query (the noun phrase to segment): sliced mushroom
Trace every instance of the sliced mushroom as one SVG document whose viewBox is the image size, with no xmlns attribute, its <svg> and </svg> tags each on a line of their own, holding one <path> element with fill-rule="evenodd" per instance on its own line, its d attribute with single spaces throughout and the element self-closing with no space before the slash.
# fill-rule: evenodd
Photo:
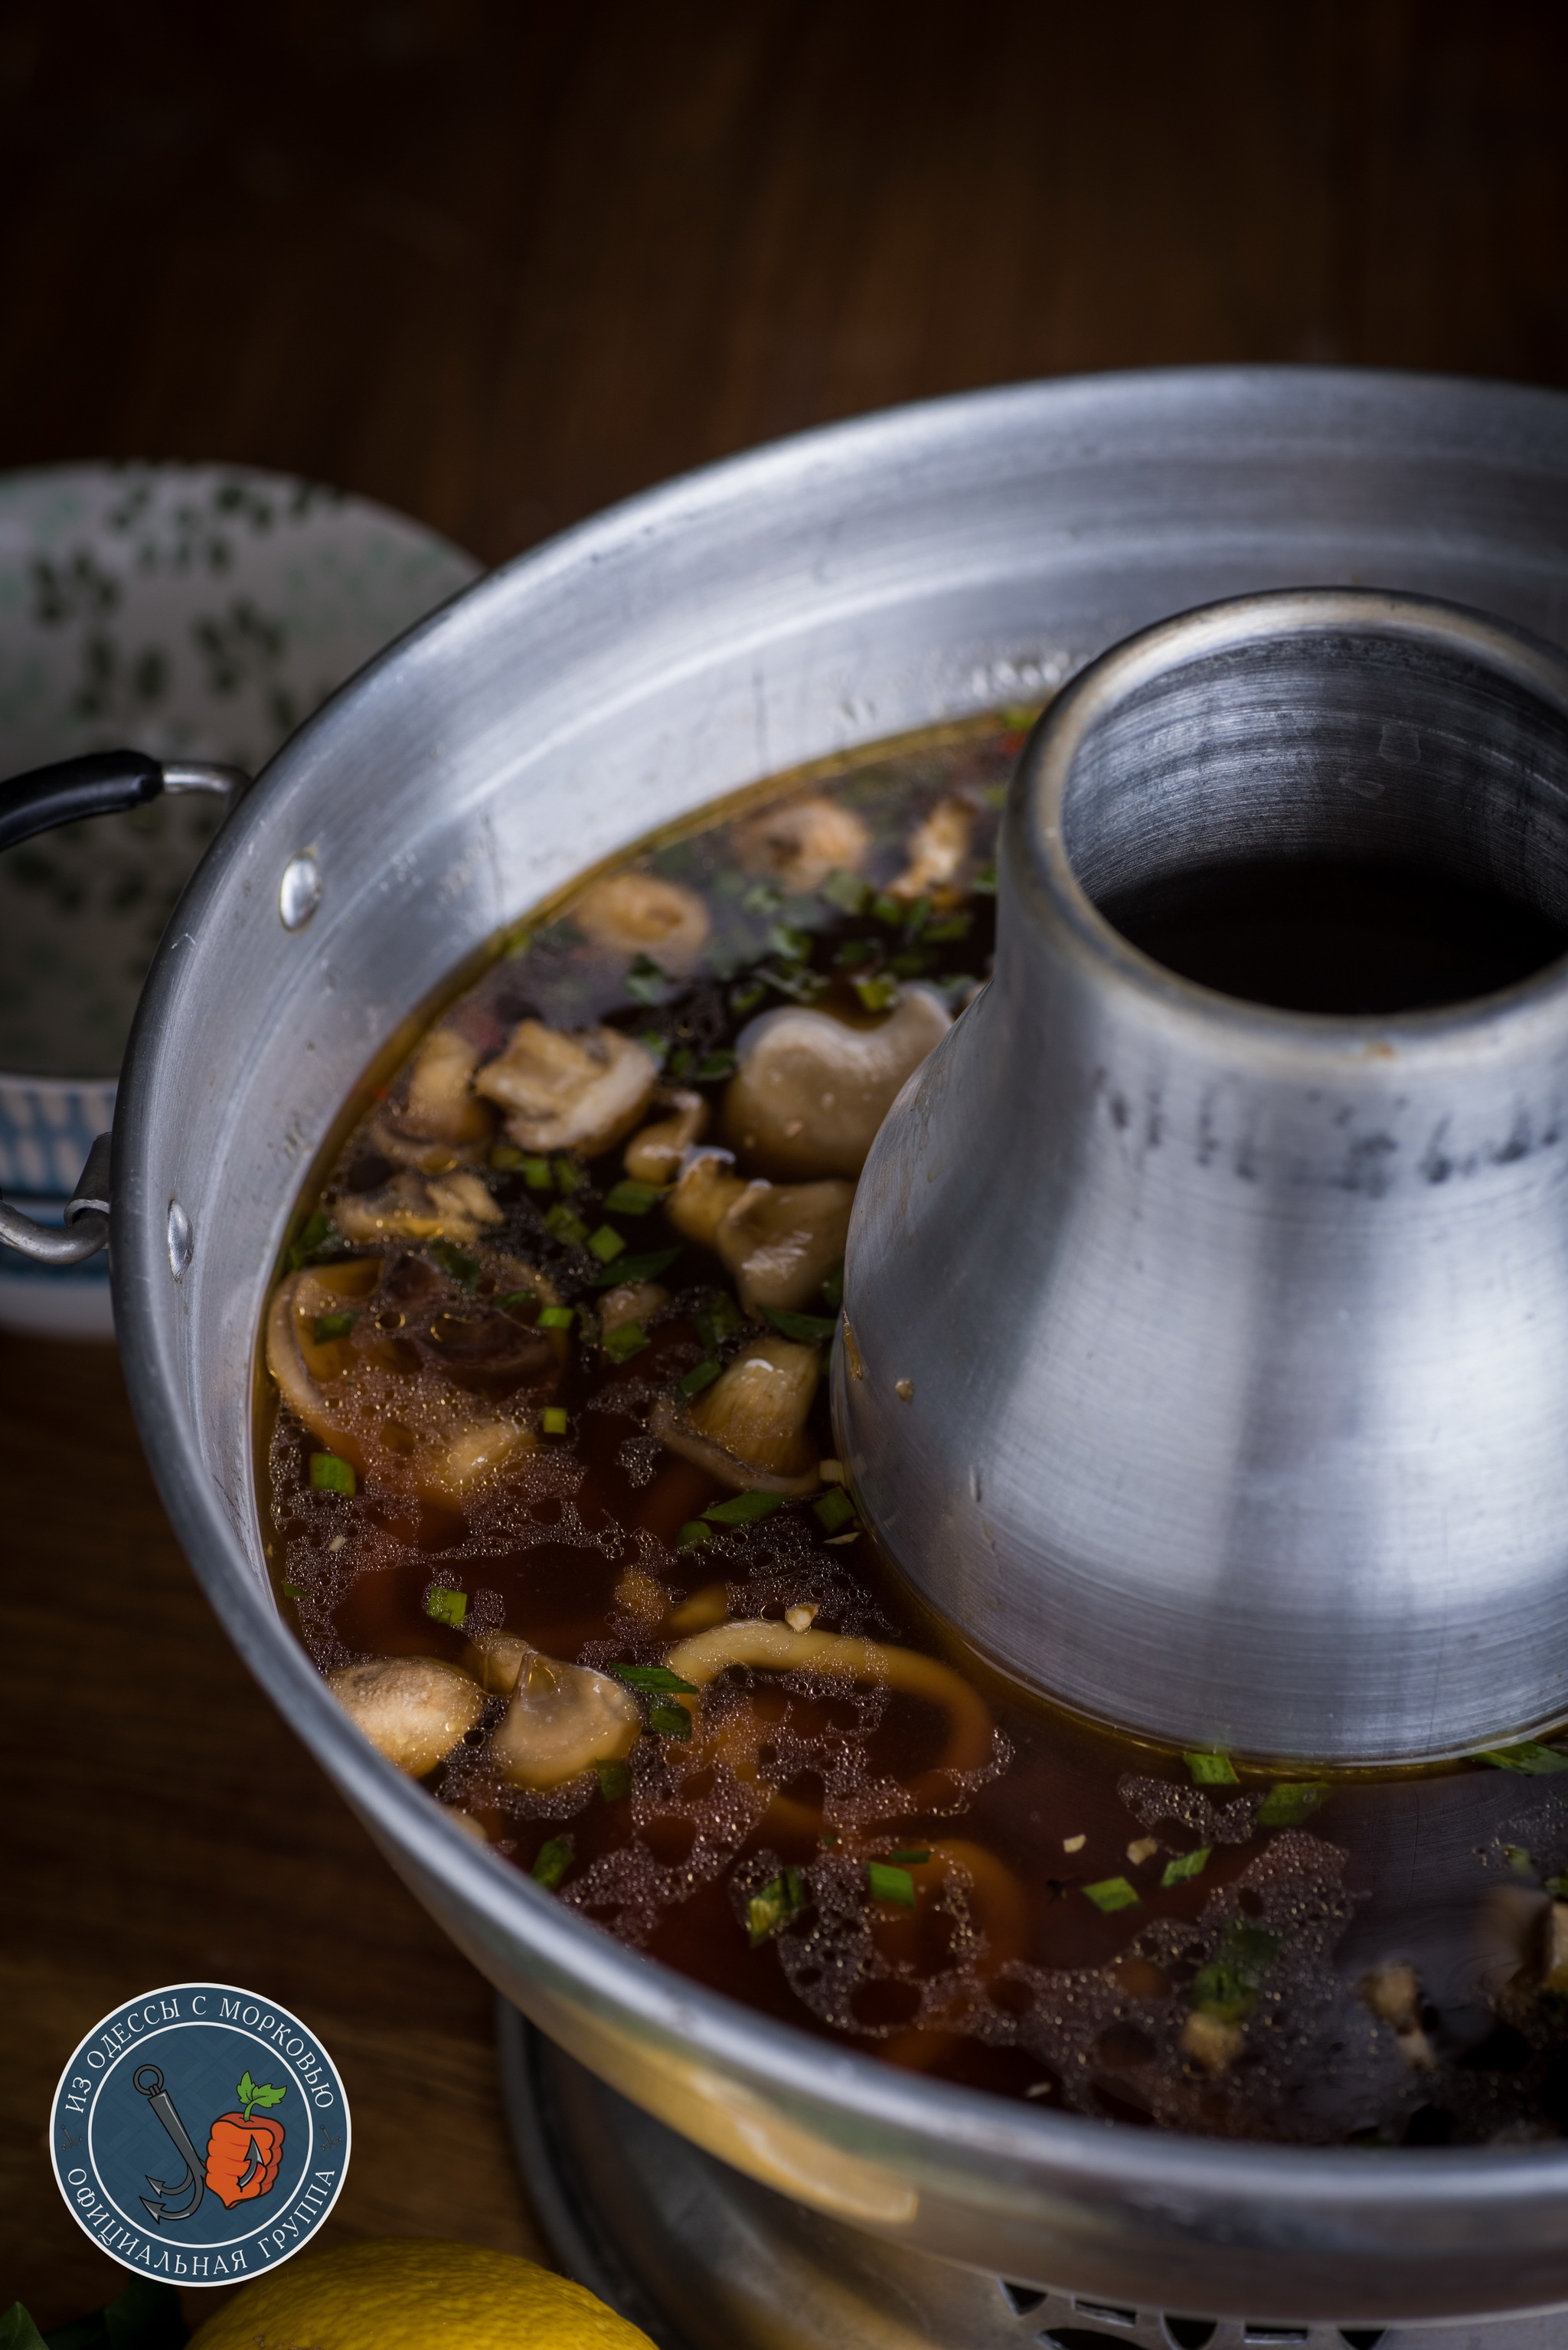
<svg viewBox="0 0 1568 2350">
<path fill-rule="evenodd" d="M 697 962 L 711 930 L 710 917 L 703 900 L 693 890 L 648 873 L 627 870 L 594 882 L 569 909 L 570 918 L 594 944 L 631 957 L 643 952 L 667 971 L 682 973 Z"/>
<path fill-rule="evenodd" d="M 1202 2071 L 1217 2075 L 1228 2071 L 1243 2051 L 1246 2037 L 1241 2027 L 1210 2010 L 1199 2008 L 1190 2012 L 1184 2021 L 1179 2043 L 1183 2054 Z"/>
<path fill-rule="evenodd" d="M 877 1129 L 903 1085 L 951 1026 L 950 1016 L 934 993 L 910 987 L 892 1012 L 874 1024 L 857 1024 L 818 1008 L 786 1007 L 763 1015 L 741 1033 L 738 1070 L 726 1089 L 722 1121 L 727 1139 L 756 1170 L 777 1178 L 858 1177 Z"/>
<path fill-rule="evenodd" d="M 476 1090 L 504 1108 L 507 1135 L 523 1149 L 533 1151 L 576 1150 L 591 1157 L 618 1142 L 644 1115 L 659 1076 L 653 1057 L 633 1040 L 604 1026 L 572 1035 L 549 1028 L 537 1020 L 526 1019 L 518 1024 L 502 1054 L 483 1066 L 476 1080 Z"/>
<path fill-rule="evenodd" d="M 333 1220 L 348 1239 L 358 1242 L 378 1242 L 398 1237 L 418 1241 L 441 1237 L 462 1242 L 473 1242 L 483 1229 L 501 1224 L 504 1215 L 478 1174 L 460 1170 L 435 1177 L 404 1170 L 378 1189 L 367 1192 L 337 1194 L 328 1203 Z"/>
<path fill-rule="evenodd" d="M 637 1700 L 625 1686 L 586 1667 L 553 1659 L 533 1650 L 524 1659 L 506 1713 L 491 1738 L 490 1752 L 504 1774 L 517 1785 L 539 1790 L 561 1784 L 599 1762 L 625 1759 L 642 1726 Z"/>
<path fill-rule="evenodd" d="M 732 1201 L 718 1226 L 713 1245 L 735 1280 L 741 1305 L 759 1319 L 763 1309 L 799 1310 L 816 1301 L 824 1281 L 844 1256 L 855 1191 L 853 1183 L 837 1180 L 777 1185 L 756 1180 Z"/>
<path fill-rule="evenodd" d="M 268 1310 L 266 1362 L 287 1403 L 312 1433 L 375 1482 L 444 1503 L 458 1500 L 535 1446 L 537 1409 L 556 1391 L 566 1350 L 562 1333 L 541 1331 L 500 1299 L 522 1292 L 534 1311 L 555 1297 L 548 1282 L 512 1258 L 491 1258 L 482 1274 L 494 1294 L 477 1296 L 421 1257 L 401 1254 L 363 1257 L 301 1271 L 282 1282 Z"/>
<path fill-rule="evenodd" d="M 962 800 L 946 798 L 940 802 L 914 830 L 908 845 L 909 862 L 904 871 L 888 885 L 888 894 L 909 903 L 927 896 L 939 904 L 959 903 L 966 893 L 958 885 L 970 851 L 975 818 L 974 811 Z"/>
<path fill-rule="evenodd" d="M 661 1089 L 655 1100 L 671 1114 L 641 1128 L 628 1144 L 623 1162 L 628 1176 L 640 1182 L 662 1186 L 675 1182 L 685 1153 L 700 1141 L 707 1127 L 711 1109 L 704 1097 L 692 1091 Z"/>
<path fill-rule="evenodd" d="M 415 1778 L 423 1777 L 446 1757 L 476 1725 L 483 1710 L 483 1695 L 478 1685 L 457 1667 L 431 1657 L 383 1658 L 343 1668 L 327 1676 L 328 1685 L 365 1736 L 396 1767 Z"/>
<path fill-rule="evenodd" d="M 1412 2070 L 1430 2070 L 1435 2063 L 1434 2054 L 1421 2022 L 1419 1981 L 1414 1966 L 1402 1962 L 1381 1966 L 1365 1976 L 1361 1986 L 1363 1998 L 1377 2019 L 1393 2026 L 1400 2053 Z"/>
<path fill-rule="evenodd" d="M 531 1644 L 516 1634 L 497 1632 L 480 1636 L 470 1643 L 463 1655 L 463 1666 L 483 1690 L 493 1694 L 510 1695 L 514 1688 L 524 1661 L 535 1652 Z"/>
<path fill-rule="evenodd" d="M 858 872 L 869 847 L 869 830 L 857 813 L 823 796 L 815 795 L 767 809 L 738 826 L 734 838 L 737 857 L 744 870 L 767 875 L 787 890 L 806 893 L 815 890 L 835 871 Z"/>
<path fill-rule="evenodd" d="M 689 1407 L 665 1397 L 655 1407 L 649 1423 L 660 1440 L 733 1488 L 769 1491 L 794 1497 L 814 1491 L 816 1485 L 815 1448 L 806 1437 L 805 1423 L 821 1374 L 817 1349 L 777 1336 L 753 1340 L 735 1357 L 719 1378 Z"/>
<path fill-rule="evenodd" d="M 634 1566 L 623 1571 L 615 1588 L 615 1606 L 648 1629 L 661 1622 L 669 1610 L 670 1595 L 667 1586 L 642 1568 Z"/>
<path fill-rule="evenodd" d="M 645 1325 L 669 1300 L 670 1293 L 659 1284 L 651 1282 L 631 1282 L 618 1284 L 607 1291 L 600 1300 L 598 1313 L 601 1336 L 627 1324 Z"/>
<path fill-rule="evenodd" d="M 705 1246 L 716 1247 L 719 1228 L 729 1210 L 741 1199 L 747 1188 L 745 1180 L 734 1174 L 732 1154 L 721 1149 L 702 1149 L 692 1154 L 683 1166 L 673 1191 L 664 1203 L 664 1211 L 676 1231 Z"/>
<path fill-rule="evenodd" d="M 421 1042 L 406 1074 L 369 1120 L 360 1138 L 361 1149 L 426 1175 L 440 1176 L 465 1162 L 472 1164 L 486 1159 L 496 1123 L 494 1110 L 472 1092 L 479 1049 L 456 1029 L 446 1027 L 431 1031 Z"/>
</svg>

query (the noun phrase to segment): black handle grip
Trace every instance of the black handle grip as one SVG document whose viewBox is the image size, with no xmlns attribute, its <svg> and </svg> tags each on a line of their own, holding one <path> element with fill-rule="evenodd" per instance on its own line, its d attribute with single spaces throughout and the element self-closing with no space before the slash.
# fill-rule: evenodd
<svg viewBox="0 0 1568 2350">
<path fill-rule="evenodd" d="M 141 753 L 126 750 L 88 754 L 30 771 L 0 785 L 0 851 L 38 833 L 82 818 L 129 811 L 156 799 L 165 787 L 162 764 Z"/>
</svg>

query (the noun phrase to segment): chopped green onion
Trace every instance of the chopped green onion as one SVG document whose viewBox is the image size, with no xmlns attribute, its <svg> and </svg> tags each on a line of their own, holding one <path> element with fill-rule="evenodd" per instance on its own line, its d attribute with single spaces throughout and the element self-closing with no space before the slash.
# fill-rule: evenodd
<svg viewBox="0 0 1568 2350">
<path fill-rule="evenodd" d="M 1504 1846 L 1504 1856 L 1512 1872 L 1528 1880 L 1533 1880 L 1537 1873 L 1532 1856 L 1527 1848 L 1519 1846 L 1510 1845 Z"/>
<path fill-rule="evenodd" d="M 709 1358 L 692 1367 L 678 1382 L 678 1391 L 689 1400 L 700 1394 L 721 1376 L 722 1366 L 716 1359 Z"/>
<path fill-rule="evenodd" d="M 870 888 L 859 876 L 841 868 L 832 873 L 821 886 L 820 895 L 842 911 L 853 915 L 860 912 L 872 894 Z"/>
<path fill-rule="evenodd" d="M 604 1263 L 608 1264 L 624 1253 L 627 1245 L 624 1238 L 610 1225 L 603 1224 L 590 1234 L 587 1243 L 589 1251 Z"/>
<path fill-rule="evenodd" d="M 912 1877 L 907 1869 L 874 1860 L 866 1863 L 869 1896 L 872 1899 L 888 1902 L 911 1909 L 915 1908 L 915 1888 Z"/>
<path fill-rule="evenodd" d="M 535 1190 L 550 1191 L 553 1187 L 553 1175 L 549 1159 L 540 1156 L 524 1156 L 521 1159 L 521 1168 L 527 1187 Z"/>
<path fill-rule="evenodd" d="M 1125 1876 L 1117 1876 L 1083 1887 L 1084 1893 L 1103 1913 L 1110 1914 L 1141 1904 L 1140 1897 Z"/>
<path fill-rule="evenodd" d="M 769 1937 L 804 1905 L 806 1898 L 803 1871 L 793 1866 L 784 1871 L 747 1902 L 747 1928 L 751 1946 L 756 1948 Z"/>
<path fill-rule="evenodd" d="M 545 1211 L 544 1221 L 550 1231 L 562 1242 L 579 1246 L 585 1245 L 588 1240 L 588 1228 L 566 1202 L 557 1202 Z"/>
<path fill-rule="evenodd" d="M 650 1343 L 643 1327 L 634 1320 L 618 1324 L 604 1334 L 601 1341 L 604 1352 L 616 1364 L 627 1362 L 645 1348 Z"/>
<path fill-rule="evenodd" d="M 465 1619 L 468 1608 L 468 1598 L 465 1591 L 437 1586 L 426 1594 L 424 1607 L 427 1617 L 452 1627 L 461 1627 Z"/>
<path fill-rule="evenodd" d="M 643 1215 L 659 1204 L 664 1195 L 663 1188 L 658 1186 L 627 1179 L 618 1182 L 604 1200 L 606 1212 L 639 1216 Z"/>
<path fill-rule="evenodd" d="M 477 1288 L 482 1270 L 479 1261 L 449 1241 L 436 1240 L 431 1243 L 431 1254 L 448 1275 L 464 1288 L 472 1291 Z"/>
<path fill-rule="evenodd" d="M 932 901 L 928 896 L 922 896 L 912 903 L 909 910 L 905 925 L 905 935 L 912 940 L 918 939 L 924 933 L 932 911 Z"/>
<path fill-rule="evenodd" d="M 729 1500 L 711 1505 L 701 1513 L 703 1518 L 716 1523 L 726 1525 L 748 1523 L 767 1515 L 782 1506 L 784 1497 L 776 1493 L 753 1490 L 740 1492 Z"/>
<path fill-rule="evenodd" d="M 754 1010 L 763 998 L 766 989 L 761 984 L 754 982 L 732 990 L 729 1001 L 732 1011 L 738 1015 L 744 1015 Z"/>
<path fill-rule="evenodd" d="M 684 1079 L 692 1070 L 696 1056 L 692 1047 L 681 1046 L 674 1054 L 669 1064 L 669 1074 L 678 1079 Z"/>
<path fill-rule="evenodd" d="M 350 1333 L 358 1316 L 358 1310 L 343 1310 L 317 1316 L 313 1325 L 313 1337 L 316 1344 L 321 1345 L 345 1337 Z"/>
<path fill-rule="evenodd" d="M 696 1547 L 710 1542 L 713 1539 L 712 1529 L 700 1521 L 691 1521 L 684 1523 L 679 1530 L 676 1539 L 676 1549 L 682 1550 Z"/>
<path fill-rule="evenodd" d="M 1168 1889 L 1196 1877 L 1203 1872 L 1210 1856 L 1212 1847 L 1199 1847 L 1168 1861 L 1161 1877 L 1162 1889 Z"/>
<path fill-rule="evenodd" d="M 968 936 L 972 926 L 972 916 L 966 913 L 958 913 L 929 923 L 925 928 L 924 936 L 928 943 L 948 943 L 960 941 Z"/>
<path fill-rule="evenodd" d="M 856 1516 L 855 1505 L 842 1485 L 834 1485 L 813 1503 L 813 1513 L 826 1532 L 831 1534 L 838 1532 Z"/>
<path fill-rule="evenodd" d="M 774 884 L 761 879 L 752 885 L 742 899 L 743 910 L 753 914 L 770 916 L 778 912 L 784 902 L 784 896 Z"/>
<path fill-rule="evenodd" d="M 627 992 L 638 1002 L 650 1008 L 658 1007 L 664 1001 L 668 977 L 661 967 L 645 953 L 639 953 L 629 967 L 626 980 Z"/>
<path fill-rule="evenodd" d="M 1235 1785 L 1240 1783 L 1238 1776 L 1228 1754 L 1219 1752 L 1189 1751 L 1182 1757 L 1189 1766 L 1194 1783 L 1200 1785 Z"/>
<path fill-rule="evenodd" d="M 997 868 L 994 861 L 978 868 L 971 886 L 975 895 L 995 895 L 997 889 Z"/>
<path fill-rule="evenodd" d="M 724 1341 L 745 1326 L 745 1319 L 732 1297 L 728 1293 L 720 1292 L 711 1305 L 693 1315 L 694 1325 L 702 1342 L 711 1353 L 716 1354 Z"/>
<path fill-rule="evenodd" d="M 542 1412 L 542 1431 L 547 1435 L 566 1435 L 568 1431 L 568 1414 L 566 1409 L 558 1406 L 546 1406 Z"/>
<path fill-rule="evenodd" d="M 1532 1741 L 1502 1749 L 1484 1751 L 1474 1758 L 1493 1767 L 1532 1776 L 1552 1775 L 1568 1772 L 1568 1752 Z"/>
<path fill-rule="evenodd" d="M 870 910 L 875 919 L 886 925 L 901 927 L 906 919 L 908 909 L 902 901 L 886 893 L 878 893 L 873 899 Z"/>
<path fill-rule="evenodd" d="M 512 1172 L 523 1170 L 527 1163 L 524 1153 L 514 1145 L 504 1142 L 493 1146 L 490 1154 L 490 1165 L 494 1170 Z"/>
<path fill-rule="evenodd" d="M 696 1083 L 716 1082 L 732 1076 L 738 1064 L 735 1054 L 728 1049 L 720 1049 L 704 1055 L 692 1073 Z"/>
<path fill-rule="evenodd" d="M 357 1481 L 353 1467 L 348 1461 L 327 1452 L 313 1452 L 309 1461 L 309 1479 L 311 1489 L 352 1496 L 357 1492 Z"/>
<path fill-rule="evenodd" d="M 820 1294 L 824 1303 L 836 1315 L 842 1307 L 844 1290 L 844 1263 L 841 1259 L 821 1284 Z"/>
<path fill-rule="evenodd" d="M 1543 1887 L 1553 1898 L 1558 1900 L 1568 1899 L 1568 1874 L 1562 1874 L 1546 1880 Z"/>
<path fill-rule="evenodd" d="M 863 1008 L 867 1012 L 876 1013 L 888 1010 L 898 1002 L 899 991 L 897 981 L 888 975 L 854 981 L 855 991 Z"/>
<path fill-rule="evenodd" d="M 542 1848 L 535 1860 L 531 1872 L 534 1880 L 546 1890 L 555 1891 L 571 1866 L 574 1856 L 574 1838 L 568 1835 L 549 1839 Z"/>
<path fill-rule="evenodd" d="M 586 1179 L 584 1170 L 570 1158 L 562 1157 L 556 1159 L 553 1171 L 556 1189 L 565 1196 L 568 1196 L 577 1190 Z"/>
<path fill-rule="evenodd" d="M 286 1253 L 286 1263 L 289 1271 L 297 1271 L 316 1253 L 338 1238 L 334 1225 L 324 1211 L 317 1210 L 308 1220 Z"/>
<path fill-rule="evenodd" d="M 1197 1973 L 1189 1993 L 1189 2005 L 1233 2024 L 1245 2021 L 1256 2005 L 1258 1992 L 1282 1946 L 1281 1936 L 1241 1921 L 1231 1923 L 1216 1957 Z"/>
<path fill-rule="evenodd" d="M 925 949 L 906 949 L 895 953 L 889 960 L 888 969 L 897 979 L 909 979 L 924 975 L 931 970 L 933 959 Z"/>
<path fill-rule="evenodd" d="M 763 1311 L 766 1318 L 781 1334 L 793 1340 L 809 1344 L 820 1344 L 831 1339 L 836 1327 L 836 1317 L 826 1317 L 778 1310 L 763 1306 Z"/>
<path fill-rule="evenodd" d="M 833 959 L 836 967 L 846 970 L 852 970 L 867 962 L 877 960 L 883 951 L 882 942 L 874 939 L 861 938 L 846 941 L 836 952 Z"/>
<path fill-rule="evenodd" d="M 307 1596 L 306 1587 L 286 1580 L 280 1586 L 286 1595 L 297 1601 Z"/>
<path fill-rule="evenodd" d="M 628 1767 L 624 1761 L 601 1762 L 596 1765 L 601 1794 L 607 1803 L 621 1800 L 629 1795 L 631 1789 L 631 1779 Z"/>
<path fill-rule="evenodd" d="M 672 1671 L 668 1666 L 621 1665 L 612 1664 L 608 1669 L 617 1678 L 632 1687 L 642 1690 L 687 1695 L 699 1695 L 697 1687 Z"/>
<path fill-rule="evenodd" d="M 563 1305 L 551 1305 L 542 1309 L 537 1317 L 536 1327 L 548 1330 L 564 1330 L 571 1328 L 574 1319 L 573 1309 Z"/>
<path fill-rule="evenodd" d="M 521 1305 L 537 1305 L 539 1302 L 538 1293 L 532 1289 L 525 1288 L 512 1291 L 499 1297 L 495 1302 L 500 1308 L 508 1309 Z"/>
<path fill-rule="evenodd" d="M 519 959 L 526 955 L 533 943 L 533 932 L 526 927 L 521 927 L 507 937 L 504 951 L 507 960 Z"/>
<path fill-rule="evenodd" d="M 767 942 L 770 950 L 789 962 L 804 962 L 808 960 L 812 951 L 813 941 L 810 932 L 779 922 L 770 925 Z"/>
<path fill-rule="evenodd" d="M 666 1701 L 654 1704 L 649 1709 L 648 1726 L 655 1732 L 689 1742 L 692 1734 L 691 1715 L 681 1706 Z"/>
<path fill-rule="evenodd" d="M 661 1251 L 619 1257 L 593 1275 L 592 1285 L 597 1289 L 623 1284 L 655 1279 L 673 1263 L 680 1253 L 679 1247 Z"/>
<path fill-rule="evenodd" d="M 1257 1825 L 1263 1827 L 1282 1827 L 1300 1825 L 1326 1801 L 1331 1792 L 1330 1786 L 1322 1783 L 1283 1783 L 1271 1789 L 1257 1814 Z"/>
<path fill-rule="evenodd" d="M 928 1849 L 923 1850 L 896 1851 L 888 1856 L 892 1864 L 910 1866 L 921 1865 L 929 1861 L 932 1853 Z"/>
<path fill-rule="evenodd" d="M 669 1050 L 669 1039 L 658 1031 L 640 1032 L 634 1041 L 647 1052 L 661 1068 Z"/>
</svg>

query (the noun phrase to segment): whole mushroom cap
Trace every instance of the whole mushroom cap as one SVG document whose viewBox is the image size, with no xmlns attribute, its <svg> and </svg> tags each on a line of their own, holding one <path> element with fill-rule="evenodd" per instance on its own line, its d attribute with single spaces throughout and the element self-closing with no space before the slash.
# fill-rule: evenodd
<svg viewBox="0 0 1568 2350">
<path fill-rule="evenodd" d="M 726 1090 L 722 1113 L 726 1138 L 752 1169 L 776 1178 L 857 1177 L 879 1127 L 903 1085 L 951 1026 L 951 1017 L 935 994 L 917 986 L 906 990 L 895 1010 L 873 1025 L 857 1025 L 820 1008 L 787 1007 L 763 1014 L 742 1031 L 737 1042 L 739 1066 Z"/>
</svg>

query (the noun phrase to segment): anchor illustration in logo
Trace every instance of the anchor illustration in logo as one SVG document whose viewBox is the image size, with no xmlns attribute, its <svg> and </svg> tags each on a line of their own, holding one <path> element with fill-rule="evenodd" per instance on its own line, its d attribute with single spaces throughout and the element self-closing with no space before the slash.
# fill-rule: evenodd
<svg viewBox="0 0 1568 2350">
<path fill-rule="evenodd" d="M 132 2076 L 133 2086 L 147 2101 L 184 2163 L 183 2175 L 171 2183 L 147 2174 L 154 2196 L 139 2199 L 155 2223 L 190 2219 L 209 2188 L 227 2209 L 269 2192 L 277 2178 L 286 2132 L 281 2122 L 268 2117 L 254 2118 L 254 2109 L 279 2104 L 286 2093 L 285 2085 L 254 2085 L 247 2070 L 236 2089 L 240 2109 L 219 2116 L 212 2125 L 204 2159 L 199 2156 L 157 2065 L 150 2064 L 139 2067 Z"/>
</svg>

